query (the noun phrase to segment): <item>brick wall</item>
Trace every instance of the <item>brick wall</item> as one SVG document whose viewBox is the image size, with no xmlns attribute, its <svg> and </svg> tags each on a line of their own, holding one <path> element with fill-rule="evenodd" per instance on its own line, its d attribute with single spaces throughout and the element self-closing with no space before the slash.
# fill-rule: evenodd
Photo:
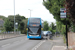
<svg viewBox="0 0 75 50">
<path fill-rule="evenodd" d="M 68 32 L 68 44 L 70 49 L 75 50 L 75 33 L 71 32 Z"/>
</svg>

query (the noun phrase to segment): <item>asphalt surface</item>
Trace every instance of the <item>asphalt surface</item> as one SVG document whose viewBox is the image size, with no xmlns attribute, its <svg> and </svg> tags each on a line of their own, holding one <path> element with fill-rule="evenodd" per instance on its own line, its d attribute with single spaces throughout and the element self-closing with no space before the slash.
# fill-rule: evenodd
<svg viewBox="0 0 75 50">
<path fill-rule="evenodd" d="M 30 40 L 26 38 L 28 37 L 24 36 L 20 36 L 22 37 L 17 37 L 4 40 L 1 40 L 0 43 L 0 50 L 51 50 L 52 46 L 53 43 L 49 40 L 46 40 L 45 38 L 41 40 L 37 39 L 32 39 Z"/>
</svg>

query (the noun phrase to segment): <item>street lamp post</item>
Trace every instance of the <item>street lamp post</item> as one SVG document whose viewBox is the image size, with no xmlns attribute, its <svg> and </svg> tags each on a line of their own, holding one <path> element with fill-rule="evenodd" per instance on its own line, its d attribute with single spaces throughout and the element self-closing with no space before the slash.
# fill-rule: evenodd
<svg viewBox="0 0 75 50">
<path fill-rule="evenodd" d="M 15 22 L 15 27 L 16 25 L 15 29 L 18 29 L 18 22 Z"/>
<path fill-rule="evenodd" d="M 16 33 L 18 33 L 18 22 L 15 22 L 15 25 Z"/>
<path fill-rule="evenodd" d="M 30 10 L 30 18 L 31 16 L 31 11 L 33 10 L 29 9 L 27 10 Z"/>
<path fill-rule="evenodd" d="M 15 0 L 14 1 L 14 34 L 15 32 Z"/>
</svg>

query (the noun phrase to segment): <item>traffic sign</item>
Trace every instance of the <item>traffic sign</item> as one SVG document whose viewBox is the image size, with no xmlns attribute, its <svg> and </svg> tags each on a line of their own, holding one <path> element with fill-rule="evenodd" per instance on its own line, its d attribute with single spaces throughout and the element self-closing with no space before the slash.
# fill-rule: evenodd
<svg viewBox="0 0 75 50">
<path fill-rule="evenodd" d="M 60 18 L 66 18 L 66 9 L 64 8 L 60 8 Z"/>
</svg>

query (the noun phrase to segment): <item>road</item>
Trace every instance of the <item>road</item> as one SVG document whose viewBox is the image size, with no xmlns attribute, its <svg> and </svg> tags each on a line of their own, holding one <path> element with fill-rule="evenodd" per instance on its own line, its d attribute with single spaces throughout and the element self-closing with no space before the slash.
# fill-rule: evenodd
<svg viewBox="0 0 75 50">
<path fill-rule="evenodd" d="M 1 40 L 0 43 L 0 50 L 51 50 L 52 44 L 53 43 L 49 40 L 44 39 L 40 40 L 36 39 L 32 39 L 30 40 L 26 38 L 28 37 L 24 36 L 20 36 L 22 37 L 10 38 L 12 39 Z"/>
</svg>

